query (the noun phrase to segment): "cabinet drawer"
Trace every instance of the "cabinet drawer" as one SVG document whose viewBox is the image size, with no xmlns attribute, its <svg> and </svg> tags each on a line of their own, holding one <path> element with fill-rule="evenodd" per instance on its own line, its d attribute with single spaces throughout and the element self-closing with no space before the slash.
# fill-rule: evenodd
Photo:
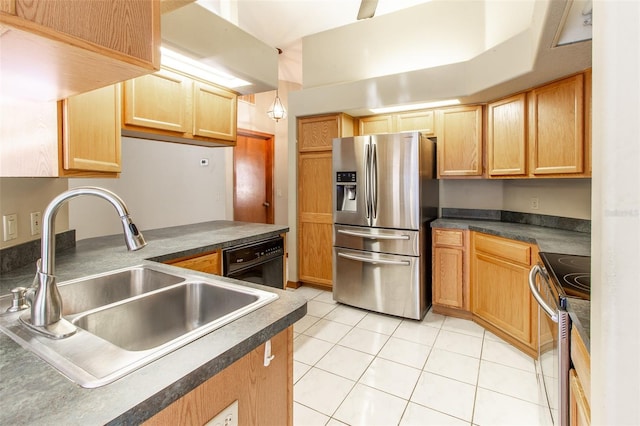
<svg viewBox="0 0 640 426">
<path fill-rule="evenodd" d="M 526 265 L 531 265 L 531 246 L 528 244 L 506 239 L 504 238 L 480 234 L 475 234 L 475 250 L 494 255 L 515 262 Z"/>
<path fill-rule="evenodd" d="M 433 234 L 433 242 L 437 245 L 442 245 L 459 247 L 463 247 L 464 243 L 463 238 L 463 230 L 454 230 L 434 229 Z"/>
</svg>

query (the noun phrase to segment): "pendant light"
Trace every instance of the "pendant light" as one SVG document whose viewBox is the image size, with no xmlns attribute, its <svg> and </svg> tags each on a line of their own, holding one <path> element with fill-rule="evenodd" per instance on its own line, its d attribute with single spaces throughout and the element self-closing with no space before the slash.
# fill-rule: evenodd
<svg viewBox="0 0 640 426">
<path fill-rule="evenodd" d="M 277 122 L 281 119 L 286 118 L 287 114 L 286 110 L 280 99 L 278 95 L 278 90 L 276 90 L 276 96 L 273 102 L 269 108 L 267 112 L 268 116 Z"/>
<path fill-rule="evenodd" d="M 281 119 L 286 118 L 287 112 L 279 97 L 278 90 L 276 88 L 276 96 L 273 102 L 267 111 L 267 114 L 269 117 L 277 122 Z M 282 50 L 279 48 L 277 48 L 278 54 L 282 54 Z"/>
</svg>

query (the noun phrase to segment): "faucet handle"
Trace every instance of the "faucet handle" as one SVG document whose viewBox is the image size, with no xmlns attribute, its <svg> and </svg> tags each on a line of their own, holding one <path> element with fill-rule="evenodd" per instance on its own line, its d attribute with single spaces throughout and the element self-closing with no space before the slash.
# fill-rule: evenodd
<svg viewBox="0 0 640 426">
<path fill-rule="evenodd" d="M 28 289 L 24 287 L 18 287 L 11 289 L 12 296 L 12 305 L 5 312 L 16 312 L 30 308 L 26 300 L 26 296 Z"/>
</svg>

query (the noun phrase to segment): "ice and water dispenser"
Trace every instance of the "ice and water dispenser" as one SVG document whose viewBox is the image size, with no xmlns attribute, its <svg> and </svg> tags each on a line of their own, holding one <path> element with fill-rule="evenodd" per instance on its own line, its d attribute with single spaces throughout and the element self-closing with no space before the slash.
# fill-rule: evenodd
<svg viewBox="0 0 640 426">
<path fill-rule="evenodd" d="M 337 211 L 351 211 L 355 212 L 357 210 L 356 199 L 357 194 L 356 171 L 348 171 L 346 172 L 336 172 L 336 207 Z"/>
</svg>

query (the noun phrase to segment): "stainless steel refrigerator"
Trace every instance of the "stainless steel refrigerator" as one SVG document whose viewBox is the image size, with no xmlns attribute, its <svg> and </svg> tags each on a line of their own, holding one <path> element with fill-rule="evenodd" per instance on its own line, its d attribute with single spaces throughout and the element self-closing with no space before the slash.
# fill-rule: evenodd
<svg viewBox="0 0 640 426">
<path fill-rule="evenodd" d="M 422 319 L 431 304 L 431 243 L 430 222 L 438 217 L 438 182 L 436 178 L 435 141 L 416 132 L 405 133 L 337 138 L 333 140 L 333 218 L 334 222 L 333 279 L 333 298 L 338 302 L 382 313 L 415 319 Z"/>
</svg>

